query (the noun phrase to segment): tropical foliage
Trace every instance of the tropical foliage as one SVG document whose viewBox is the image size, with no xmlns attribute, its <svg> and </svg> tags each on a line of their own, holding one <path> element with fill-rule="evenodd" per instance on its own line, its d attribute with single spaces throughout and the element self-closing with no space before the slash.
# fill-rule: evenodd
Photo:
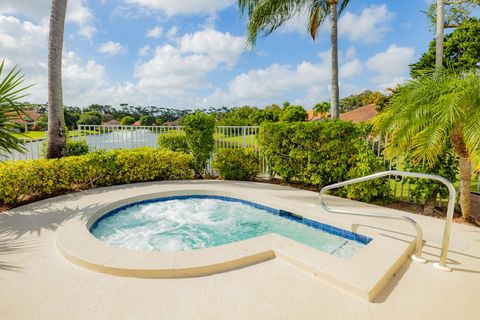
<svg viewBox="0 0 480 320">
<path fill-rule="evenodd" d="M 29 88 L 28 86 L 22 86 L 24 79 L 21 71 L 16 67 L 12 68 L 3 79 L 2 76 L 4 70 L 5 64 L 3 61 L 0 65 L 0 154 L 11 153 L 12 149 L 20 152 L 24 151 L 21 140 L 14 135 L 15 131 L 19 127 L 16 123 L 12 121 L 12 117 L 20 118 L 25 108 L 25 105 L 19 103 L 19 100 L 26 97 L 25 90 Z"/>
<path fill-rule="evenodd" d="M 78 121 L 77 122 L 78 125 L 100 125 L 102 121 L 102 116 L 99 112 L 91 111 L 90 112 L 86 112 L 81 114 Z"/>
<path fill-rule="evenodd" d="M 472 18 L 465 21 L 460 25 L 451 33 L 445 36 L 443 58 L 443 65 L 447 68 L 453 68 L 458 71 L 466 71 L 480 67 L 480 19 Z M 412 77 L 421 77 L 425 70 L 432 70 L 435 66 L 435 59 L 436 41 L 432 40 L 427 51 L 421 57 L 418 61 L 410 66 L 410 72 Z"/>
<path fill-rule="evenodd" d="M 285 107 L 282 111 L 280 115 L 280 121 L 286 122 L 290 122 L 305 121 L 307 118 L 307 113 L 303 107 L 299 106 L 290 105 Z"/>
<path fill-rule="evenodd" d="M 193 167 L 196 177 L 199 178 L 203 177 L 208 159 L 209 159 L 214 147 L 214 140 L 213 136 L 215 129 L 215 121 L 213 117 L 200 111 L 197 111 L 187 116 L 184 121 L 185 131 L 188 148 L 193 157 Z"/>
<path fill-rule="evenodd" d="M 173 132 L 163 133 L 158 136 L 158 147 L 160 148 L 167 149 L 172 151 L 183 152 L 188 153 L 188 145 L 186 135 L 184 132 L 180 132 L 172 131 Z"/>
<path fill-rule="evenodd" d="M 107 152 L 97 152 L 84 155 L 49 160 L 43 159 L 0 163 L 0 202 L 5 204 L 19 202 L 31 196 L 43 197 L 66 191 L 73 191 L 117 184 L 151 181 L 185 179 L 192 178 L 192 171 L 190 165 L 192 159 L 190 155 L 164 150 L 160 150 L 149 148 L 131 150 L 114 150 Z"/>
<path fill-rule="evenodd" d="M 246 148 L 244 149 L 219 149 L 214 156 L 213 167 L 221 178 L 227 180 L 252 180 L 260 173 L 260 160 L 257 152 L 251 148 Z"/>
<path fill-rule="evenodd" d="M 403 169 L 407 171 L 433 174 L 441 176 L 452 182 L 456 181 L 459 172 L 458 163 L 458 159 L 450 145 L 448 146 L 445 153 L 441 154 L 434 163 L 419 163 L 411 160 L 411 158 L 408 153 L 403 155 Z M 449 193 L 446 186 L 437 182 L 425 179 L 406 178 L 405 182 L 410 184 L 410 194 L 419 204 L 425 199 L 424 212 L 431 215 L 434 211 L 438 194 L 443 199 L 448 198 Z"/>
<path fill-rule="evenodd" d="M 122 118 L 120 122 L 123 125 L 133 125 L 135 123 L 135 119 L 133 117 L 129 116 L 126 116 Z"/>
<path fill-rule="evenodd" d="M 298 181 L 319 187 L 372 173 L 383 168 L 380 160 L 371 150 L 366 142 L 367 130 L 362 126 L 357 126 L 349 122 L 336 120 L 330 121 L 284 123 L 263 123 L 260 128 L 259 139 L 261 151 L 266 158 L 269 169 L 286 181 Z M 387 199 L 389 192 L 388 187 L 384 181 L 377 180 L 366 183 L 355 185 L 340 192 L 350 198 L 366 201 Z"/>
<path fill-rule="evenodd" d="M 456 28 L 465 21 L 469 19 L 476 10 L 478 10 L 480 4 L 480 0 L 448 0 L 444 2 L 444 28 Z M 437 16 L 437 3 L 431 3 L 425 13 L 430 21 L 431 29 L 433 29 L 436 24 Z"/>
<path fill-rule="evenodd" d="M 466 74 L 443 71 L 438 71 L 420 78 L 408 81 L 404 86 L 400 88 L 391 100 L 391 105 L 376 118 L 375 126 L 377 131 L 386 134 L 390 137 L 387 147 L 387 153 L 391 158 L 408 152 L 410 158 L 413 163 L 434 165 L 439 158 L 447 152 L 449 144 L 453 148 L 460 161 L 460 187 L 461 193 L 460 202 L 464 218 L 469 219 L 471 211 L 470 185 L 472 177 L 472 162 L 477 167 L 480 163 L 480 77 L 478 73 L 472 72 Z"/>
<path fill-rule="evenodd" d="M 319 28 L 323 23 L 327 17 L 330 17 L 332 63 L 331 102 L 331 114 L 332 118 L 338 118 L 339 114 L 338 62 L 338 54 L 337 21 L 338 16 L 345 9 L 350 0 L 284 0 L 280 1 L 276 0 L 238 0 L 238 4 L 241 14 L 248 14 L 247 31 L 246 39 L 253 48 L 259 35 L 266 36 L 270 34 L 282 26 L 294 16 L 302 15 L 306 13 L 308 16 L 308 21 L 306 29 L 315 41 Z M 340 7 L 337 14 L 337 7 L 340 2 Z"/>
</svg>

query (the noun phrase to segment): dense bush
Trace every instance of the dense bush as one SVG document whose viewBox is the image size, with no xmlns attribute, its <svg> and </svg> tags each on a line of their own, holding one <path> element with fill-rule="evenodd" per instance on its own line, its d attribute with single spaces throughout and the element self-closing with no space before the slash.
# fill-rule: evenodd
<svg viewBox="0 0 480 320">
<path fill-rule="evenodd" d="M 307 118 L 307 113 L 303 107 L 302 106 L 288 105 L 281 111 L 280 116 L 280 121 L 286 122 L 290 122 L 305 121 Z"/>
<path fill-rule="evenodd" d="M 89 112 L 83 113 L 81 114 L 78 121 L 77 122 L 78 125 L 100 125 L 102 121 L 102 117 L 100 113 L 99 112 L 91 111 L 93 112 Z"/>
<path fill-rule="evenodd" d="M 217 171 L 219 176 L 223 179 L 230 180 L 252 180 L 260 173 L 260 161 L 257 152 L 251 148 L 247 148 L 245 149 L 220 149 L 214 154 L 213 168 Z"/>
<path fill-rule="evenodd" d="M 133 125 L 135 123 L 135 119 L 133 117 L 129 116 L 126 116 L 122 118 L 120 122 L 122 126 L 123 125 Z"/>
<path fill-rule="evenodd" d="M 160 148 L 167 149 L 172 151 L 183 152 L 188 153 L 188 145 L 185 132 L 180 132 L 172 131 L 167 133 L 159 134 L 158 139 L 158 147 Z"/>
<path fill-rule="evenodd" d="M 213 136 L 215 128 L 215 118 L 200 111 L 187 115 L 184 121 L 185 131 L 188 147 L 193 157 L 193 168 L 197 178 L 202 176 L 205 170 L 207 162 L 214 147 L 214 140 Z"/>
<path fill-rule="evenodd" d="M 67 139 L 66 144 L 66 149 L 64 155 L 65 156 L 78 156 L 87 154 L 89 151 L 89 147 L 86 141 L 84 140 L 73 140 Z"/>
<path fill-rule="evenodd" d="M 438 175 L 443 177 L 450 181 L 456 181 L 459 173 L 459 167 L 458 160 L 452 148 L 439 157 L 435 163 L 431 165 L 413 162 L 409 154 L 406 154 L 403 160 L 404 169 L 407 171 L 425 173 Z M 444 184 L 430 180 L 424 179 L 407 178 L 405 181 L 411 185 L 410 194 L 418 202 L 425 198 L 425 205 L 424 210 L 427 214 L 433 212 L 437 196 L 439 195 L 443 198 L 447 198 L 449 194 L 448 188 Z"/>
<path fill-rule="evenodd" d="M 46 196 L 60 192 L 106 186 L 116 184 L 150 181 L 188 179 L 192 177 L 192 171 L 190 165 L 192 159 L 190 155 L 164 150 L 160 150 L 148 148 L 130 150 L 114 150 L 107 152 L 96 152 L 80 156 L 46 160 L 42 159 L 0 163 L 0 203 L 11 203 L 22 201 L 25 197 L 38 196 Z"/>
<path fill-rule="evenodd" d="M 140 124 L 143 126 L 151 126 L 155 125 L 155 120 L 156 120 L 154 116 L 149 115 L 145 115 L 140 118 Z"/>
<path fill-rule="evenodd" d="M 263 123 L 260 128 L 259 141 L 262 152 L 265 156 L 270 169 L 287 181 L 296 180 L 304 183 L 321 187 L 330 184 L 370 174 L 383 168 L 381 162 L 373 153 L 366 142 L 367 133 L 364 126 L 357 126 L 351 123 L 337 120 L 331 121 L 284 123 Z M 351 186 L 338 191 L 350 198 L 366 201 L 379 200 L 386 198 L 389 193 L 389 189 L 384 180 L 375 180 L 373 181 Z"/>
</svg>

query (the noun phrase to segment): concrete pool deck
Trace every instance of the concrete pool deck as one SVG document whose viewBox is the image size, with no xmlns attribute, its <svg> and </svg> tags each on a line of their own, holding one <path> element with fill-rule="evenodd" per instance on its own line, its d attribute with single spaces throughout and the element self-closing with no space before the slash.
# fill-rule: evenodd
<svg viewBox="0 0 480 320">
<path fill-rule="evenodd" d="M 214 181 L 173 181 L 101 188 L 49 199 L 4 212 L 0 216 L 0 318 L 7 319 L 252 319 L 476 319 L 480 313 L 478 298 L 480 290 L 480 228 L 454 224 L 450 244 L 449 263 L 454 272 L 443 272 L 433 269 L 432 262 L 438 261 L 444 221 L 331 197 L 327 202 L 332 206 L 382 212 L 401 213 L 414 219 L 421 225 L 425 237 L 424 255 L 429 261 L 426 265 L 407 261 L 371 303 L 333 285 L 281 259 L 274 259 L 234 270 L 202 277 L 181 279 L 145 279 L 121 277 L 91 271 L 75 265 L 63 257 L 55 245 L 55 229 L 64 222 L 74 219 L 87 219 L 87 215 L 120 198 L 129 198 L 142 194 L 184 190 L 214 190 L 267 199 L 278 204 L 308 211 L 317 220 L 340 226 L 359 225 L 358 233 L 365 234 L 374 231 L 384 236 L 407 242 L 413 238 L 413 228 L 401 222 L 381 219 L 330 215 L 317 208 L 317 193 L 269 184 Z M 371 259 L 383 259 L 377 255 Z"/>
</svg>

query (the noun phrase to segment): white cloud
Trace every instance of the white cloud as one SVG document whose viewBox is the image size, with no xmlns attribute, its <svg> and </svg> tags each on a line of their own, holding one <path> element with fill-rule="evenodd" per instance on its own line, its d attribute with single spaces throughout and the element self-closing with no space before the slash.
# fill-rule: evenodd
<svg viewBox="0 0 480 320">
<path fill-rule="evenodd" d="M 85 0 L 74 0 L 68 2 L 67 7 L 67 14 L 66 18 L 67 22 L 71 22 L 77 24 L 79 27 L 79 34 L 87 38 L 87 39 L 91 39 L 94 34 L 97 30 L 93 25 L 93 20 L 94 16 L 91 10 L 88 6 Z"/>
<path fill-rule="evenodd" d="M 51 0 L 2 0 L 0 3 L 0 14 L 11 15 L 23 15 L 35 21 L 39 21 L 50 18 Z M 79 34 L 90 40 L 96 31 L 96 29 L 93 24 L 94 16 L 88 5 L 86 0 L 69 0 L 67 5 L 66 22 L 76 24 L 79 28 Z"/>
<path fill-rule="evenodd" d="M 340 66 L 340 70 L 339 73 L 341 78 L 348 78 L 357 75 L 361 73 L 363 69 L 363 65 L 359 59 L 355 58 L 352 60 L 347 62 Z"/>
<path fill-rule="evenodd" d="M 184 35 L 180 41 L 180 51 L 185 52 L 191 52 L 197 54 L 201 54 L 209 56 L 211 59 L 217 63 L 224 63 L 230 66 L 232 66 L 236 64 L 242 52 L 245 48 L 244 39 L 241 37 L 234 36 L 229 33 L 223 33 L 211 28 L 190 34 Z"/>
<path fill-rule="evenodd" d="M 151 48 L 150 47 L 149 45 L 146 45 L 141 48 L 140 48 L 138 53 L 140 57 L 144 57 L 144 56 L 148 55 L 148 52 L 149 54 Z"/>
<path fill-rule="evenodd" d="M 21 1 L 17 0 L 2 0 L 0 3 L 0 14 L 22 14 L 28 17 L 36 19 L 40 19 L 45 17 L 50 14 L 51 0 L 25 0 Z"/>
<path fill-rule="evenodd" d="M 372 5 L 363 9 L 359 15 L 347 11 L 339 20 L 339 34 L 347 37 L 352 42 L 374 43 L 380 41 L 390 29 L 388 23 L 394 18 L 394 13 L 390 12 L 385 4 L 380 5 Z"/>
<path fill-rule="evenodd" d="M 69 104 L 85 106 L 90 103 L 92 103 L 91 98 L 99 88 L 101 88 L 107 84 L 105 67 L 97 63 L 93 60 L 83 61 L 75 52 L 68 51 L 63 54 L 62 69 L 63 87 L 64 103 Z"/>
<path fill-rule="evenodd" d="M 262 106 L 275 101 L 280 102 L 300 91 L 304 92 L 302 98 L 296 98 L 295 103 L 306 105 L 312 105 L 316 102 L 329 99 L 330 95 L 330 76 L 331 72 L 330 63 L 330 50 L 319 53 L 320 62 L 317 64 L 305 61 L 295 66 L 287 65 L 275 64 L 263 69 L 254 69 L 236 76 L 233 80 L 228 83 L 227 90 L 218 89 L 210 96 L 203 100 L 203 104 L 210 106 L 233 105 L 253 105 Z M 360 61 L 356 59 L 348 61 L 340 67 L 340 78 L 346 79 L 355 75 L 362 69 Z M 342 86 L 342 94 L 349 94 L 349 91 L 345 91 Z"/>
<path fill-rule="evenodd" d="M 187 1 L 173 0 L 175 1 L 167 0 L 125 0 L 126 4 L 136 5 L 146 9 L 162 11 L 168 16 L 181 15 L 208 14 L 213 14 L 222 10 L 230 6 L 235 3 L 235 0 L 191 0 Z"/>
<path fill-rule="evenodd" d="M 376 54 L 366 61 L 366 67 L 378 74 L 372 78 L 372 82 L 382 89 L 395 86 L 408 78 L 409 66 L 414 61 L 415 49 L 410 47 L 400 47 L 395 45 L 391 45 L 384 51 Z"/>
<path fill-rule="evenodd" d="M 167 32 L 167 38 L 172 41 L 176 39 L 178 31 L 178 28 L 175 26 L 171 27 Z"/>
<path fill-rule="evenodd" d="M 193 33 L 184 35 L 175 40 L 175 44 L 169 44 L 155 48 L 151 58 L 145 61 L 140 60 L 136 63 L 134 75 L 136 81 L 110 85 L 92 94 L 90 99 L 99 103 L 117 104 L 123 102 L 128 102 L 138 104 L 146 104 L 167 105 L 181 107 L 189 107 L 200 106 L 202 96 L 211 91 L 212 87 L 208 80 L 209 73 L 222 67 L 231 67 L 237 63 L 244 49 L 242 37 L 234 36 L 228 33 L 223 33 L 213 29 L 206 29 Z M 151 49 L 146 46 L 142 48 L 140 53 L 146 53 Z"/>
<path fill-rule="evenodd" d="M 126 51 L 126 47 L 125 47 L 121 44 L 118 42 L 109 41 L 104 43 L 99 47 L 98 51 L 101 53 L 103 53 L 111 55 L 117 55 Z"/>
<path fill-rule="evenodd" d="M 349 41 L 353 42 L 372 43 L 380 41 L 390 29 L 389 24 L 394 17 L 394 13 L 390 12 L 385 4 L 380 5 L 372 5 L 365 8 L 358 14 L 347 11 L 340 17 L 338 24 L 339 37 L 346 37 Z M 280 32 L 296 32 L 303 35 L 307 35 L 308 16 L 308 12 L 301 12 L 290 19 L 280 30 Z M 329 32 L 329 17 L 327 17 L 325 22 L 320 26 L 319 34 L 325 34 Z"/>
<path fill-rule="evenodd" d="M 7 69 L 17 65 L 21 68 L 24 75 L 26 85 L 34 84 L 34 86 L 28 89 L 29 96 L 24 99 L 33 102 L 42 103 L 47 102 L 47 55 L 48 21 L 43 19 L 38 25 L 29 21 L 22 21 L 15 17 L 0 15 L 0 52 L 2 52 L 2 59 L 7 60 Z M 63 86 L 64 100 L 65 104 L 74 105 L 83 105 L 88 99 L 90 93 L 95 92 L 97 87 L 106 83 L 105 71 L 104 67 L 91 60 L 85 62 L 73 52 L 65 48 L 63 58 Z"/>
<path fill-rule="evenodd" d="M 47 53 L 46 49 L 48 34 L 48 21 L 44 20 L 38 24 L 27 21 L 21 21 L 17 18 L 12 16 L 0 16 L 0 45 L 1 59 L 6 59 L 8 68 L 18 65 L 22 70 L 25 75 L 25 84 L 37 84 L 29 90 L 33 98 L 38 98 L 40 93 L 44 90 L 45 86 L 47 66 Z M 43 96 L 41 101 L 44 101 L 45 96 Z"/>
<path fill-rule="evenodd" d="M 162 36 L 163 28 L 159 26 L 157 26 L 151 29 L 147 30 L 146 36 L 148 37 L 155 38 L 160 38 L 161 34 Z"/>
<path fill-rule="evenodd" d="M 231 66 L 237 63 L 243 50 L 243 38 L 234 36 L 228 33 L 223 33 L 213 29 L 207 29 L 190 34 L 186 34 L 179 41 L 178 48 L 171 45 L 160 46 L 156 48 L 154 56 L 151 60 L 138 64 L 136 68 L 135 75 L 139 80 L 138 85 L 144 89 L 153 90 L 161 94 L 167 94 L 172 90 L 175 92 L 185 92 L 192 88 L 198 88 L 205 87 L 208 82 L 206 78 L 207 73 L 214 70 L 222 65 Z"/>
</svg>

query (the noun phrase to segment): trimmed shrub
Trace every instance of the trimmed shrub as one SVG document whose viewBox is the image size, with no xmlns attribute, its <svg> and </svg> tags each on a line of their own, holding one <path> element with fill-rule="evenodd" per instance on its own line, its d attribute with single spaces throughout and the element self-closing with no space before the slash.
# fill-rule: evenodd
<svg viewBox="0 0 480 320">
<path fill-rule="evenodd" d="M 431 165 L 413 162 L 409 153 L 406 153 L 403 159 L 403 164 L 406 171 L 416 172 L 439 175 L 450 181 L 456 181 L 459 173 L 459 166 L 458 159 L 453 149 L 449 148 L 447 152 L 438 157 L 435 163 Z M 420 205 L 422 199 L 425 199 L 424 213 L 433 213 L 437 197 L 439 195 L 443 198 L 448 197 L 449 193 L 448 188 L 442 183 L 426 179 L 406 178 L 405 182 L 411 185 L 410 194 Z"/>
<path fill-rule="evenodd" d="M 213 136 L 215 128 L 215 118 L 197 110 L 197 111 L 185 117 L 184 124 L 185 128 L 185 132 L 189 150 L 193 157 L 193 168 L 195 172 L 195 176 L 198 178 L 202 177 L 205 171 L 207 162 L 214 147 L 214 138 Z"/>
<path fill-rule="evenodd" d="M 281 111 L 280 116 L 280 121 L 287 122 L 299 122 L 304 121 L 306 120 L 308 115 L 304 108 L 301 106 L 288 105 Z"/>
<path fill-rule="evenodd" d="M 138 182 L 184 179 L 192 178 L 191 162 L 192 157 L 183 153 L 149 148 L 130 150 L 114 150 L 106 152 L 95 152 L 80 156 L 65 157 L 58 159 L 42 159 L 0 163 L 0 202 L 8 204 L 22 201 L 27 197 L 36 196 L 43 197 L 61 192 L 79 190 L 111 185 Z"/>
<path fill-rule="evenodd" d="M 129 116 L 127 116 L 123 117 L 120 121 L 121 125 L 133 125 L 135 123 L 135 119 L 133 117 Z"/>
<path fill-rule="evenodd" d="M 252 180 L 260 173 L 260 161 L 258 155 L 254 149 L 250 148 L 244 149 L 219 149 L 214 156 L 213 167 L 218 173 L 221 178 L 227 180 Z"/>
<path fill-rule="evenodd" d="M 67 139 L 66 144 L 66 150 L 64 154 L 64 156 L 78 156 L 87 154 L 89 151 L 89 147 L 86 141 L 84 140 L 73 140 Z"/>
<path fill-rule="evenodd" d="M 141 126 L 151 126 L 155 125 L 155 117 L 151 115 L 145 115 L 140 118 L 140 122 Z"/>
<path fill-rule="evenodd" d="M 159 134 L 157 143 L 159 148 L 165 149 L 173 151 L 182 152 L 188 153 L 188 145 L 185 133 L 181 132 L 172 131 L 167 133 Z"/>
<path fill-rule="evenodd" d="M 102 117 L 100 113 L 92 111 L 93 112 L 89 112 L 83 113 L 81 114 L 78 121 L 77 122 L 78 125 L 100 125 L 102 121 Z"/>
<path fill-rule="evenodd" d="M 371 150 L 366 142 L 367 132 L 364 126 L 357 126 L 349 122 L 335 121 L 304 122 L 288 123 L 263 123 L 260 128 L 258 140 L 272 174 L 277 174 L 287 181 L 294 180 L 319 187 L 370 174 L 383 169 L 382 162 Z M 350 198 L 365 201 L 381 200 L 389 197 L 389 188 L 384 180 L 374 180 L 369 182 L 351 186 L 338 191 L 339 195 L 344 195 Z"/>
</svg>

